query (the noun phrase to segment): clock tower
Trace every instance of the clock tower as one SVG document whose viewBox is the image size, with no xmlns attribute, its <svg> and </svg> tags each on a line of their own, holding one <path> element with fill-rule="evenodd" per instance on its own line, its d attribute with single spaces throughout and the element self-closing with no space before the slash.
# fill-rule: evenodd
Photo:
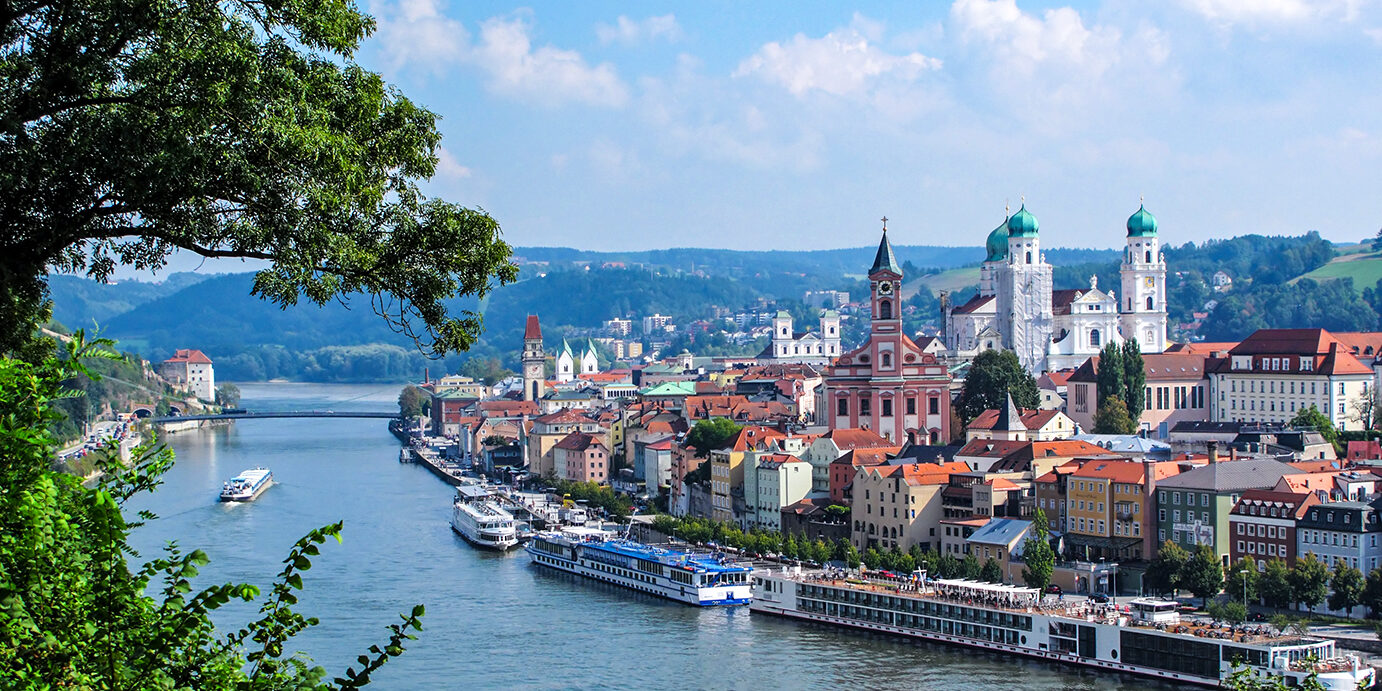
<svg viewBox="0 0 1382 691">
<path fill-rule="evenodd" d="M 545 358 L 539 322 L 537 315 L 528 315 L 525 328 L 523 352 L 521 357 L 524 394 L 524 400 L 533 401 L 540 400 L 545 393 Z"/>
</svg>

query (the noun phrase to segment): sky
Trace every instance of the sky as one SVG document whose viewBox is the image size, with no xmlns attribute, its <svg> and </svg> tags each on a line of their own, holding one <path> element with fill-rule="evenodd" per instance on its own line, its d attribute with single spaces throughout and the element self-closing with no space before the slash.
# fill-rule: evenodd
<svg viewBox="0 0 1382 691">
<path fill-rule="evenodd" d="M 429 194 L 492 213 L 511 244 L 612 250 L 681 247 L 810 250 L 875 244 L 882 215 L 896 244 L 976 245 L 1025 199 L 1048 247 L 1121 247 L 1126 220 L 1142 199 L 1159 220 L 1163 241 L 1173 244 L 1252 233 L 1297 234 L 1313 229 L 1334 241 L 1354 241 L 1377 232 L 1382 117 L 1382 0 L 1190 0 L 1048 3 L 983 0 L 847 4 L 803 1 L 514 4 L 455 0 L 358 0 L 379 23 L 357 58 L 439 116 L 443 140 L 437 175 L 424 186 Z"/>
</svg>

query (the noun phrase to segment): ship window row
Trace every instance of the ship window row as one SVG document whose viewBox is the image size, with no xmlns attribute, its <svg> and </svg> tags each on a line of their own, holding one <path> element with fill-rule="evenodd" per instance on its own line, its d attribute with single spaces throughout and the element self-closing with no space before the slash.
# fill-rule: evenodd
<svg viewBox="0 0 1382 691">
<path fill-rule="evenodd" d="M 669 575 L 671 580 L 675 582 L 690 585 L 694 585 L 695 576 L 691 573 L 673 569 Z"/>
<path fill-rule="evenodd" d="M 620 576 L 625 578 L 648 583 L 656 584 L 657 578 L 639 573 L 629 569 L 611 566 L 601 563 L 590 563 L 585 566 L 591 569 Z"/>
<path fill-rule="evenodd" d="M 657 575 L 664 575 L 664 566 L 658 562 L 642 559 L 636 559 L 636 565 L 640 571 Z"/>
<path fill-rule="evenodd" d="M 801 585 L 799 593 L 800 597 L 885 609 L 908 614 L 923 614 L 955 620 L 994 625 L 1031 631 L 1032 623 L 1030 616 L 1002 611 L 974 608 L 915 598 L 901 597 L 851 590 L 809 585 Z"/>
<path fill-rule="evenodd" d="M 1203 642 L 1183 637 L 1165 636 L 1126 631 L 1121 632 L 1120 646 L 1123 656 L 1123 663 L 1201 677 L 1217 679 L 1220 674 L 1220 646 L 1215 643 Z"/>
<path fill-rule="evenodd" d="M 541 541 L 533 541 L 531 545 L 533 549 L 544 552 L 565 556 L 567 549 L 565 546 L 552 544 Z"/>
<path fill-rule="evenodd" d="M 1024 637 L 1016 630 L 937 618 L 913 615 L 820 601 L 804 600 L 798 604 L 803 611 L 834 617 L 962 637 L 1011 645 L 1020 645 Z"/>
</svg>

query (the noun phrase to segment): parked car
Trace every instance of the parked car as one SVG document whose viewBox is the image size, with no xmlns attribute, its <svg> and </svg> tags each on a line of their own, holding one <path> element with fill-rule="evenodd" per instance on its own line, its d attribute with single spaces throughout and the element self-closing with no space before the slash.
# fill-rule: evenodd
<svg viewBox="0 0 1382 691">
<path fill-rule="evenodd" d="M 1090 599 L 1096 603 L 1102 604 L 1109 602 L 1110 599 L 1108 595 L 1101 593 L 1090 595 Z"/>
<path fill-rule="evenodd" d="M 1059 595 L 1062 594 L 1062 590 L 1059 585 L 1053 584 L 1049 584 L 1047 587 L 1045 592 L 1049 594 Z"/>
</svg>

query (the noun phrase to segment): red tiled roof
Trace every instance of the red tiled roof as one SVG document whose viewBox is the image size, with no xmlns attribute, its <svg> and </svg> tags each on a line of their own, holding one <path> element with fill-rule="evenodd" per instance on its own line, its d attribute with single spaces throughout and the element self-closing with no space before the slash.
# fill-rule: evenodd
<svg viewBox="0 0 1382 691">
<path fill-rule="evenodd" d="M 730 448 L 734 451 L 746 451 L 761 448 L 767 441 L 785 438 L 786 434 L 773 428 L 761 426 L 746 426 L 738 432 L 731 441 Z"/>
<path fill-rule="evenodd" d="M 1273 374 L 1292 374 L 1307 373 L 1313 375 L 1371 374 L 1372 370 L 1353 357 L 1346 346 L 1325 329 L 1260 329 L 1229 351 L 1229 357 L 1211 359 L 1206 366 L 1213 372 L 1253 372 Z M 1233 369 L 1232 356 L 1252 356 L 1251 370 Z M 1308 370 L 1301 368 L 1301 358 L 1310 358 L 1312 362 Z M 1287 356 L 1282 364 L 1275 356 Z"/>
<path fill-rule="evenodd" d="M 1168 353 L 1210 355 L 1216 352 L 1228 352 L 1238 345 L 1238 342 L 1200 342 L 1196 343 L 1179 343 L 1171 344 L 1165 352 Z"/>
<path fill-rule="evenodd" d="M 1247 507 L 1252 504 L 1263 505 L 1277 504 L 1279 508 L 1293 508 L 1292 514 L 1294 518 L 1302 518 L 1305 509 L 1319 501 L 1313 492 L 1303 492 L 1297 493 L 1258 489 L 1250 489 L 1243 492 L 1238 501 L 1231 509 L 1232 514 L 1250 518 L 1255 516 L 1247 512 Z"/>
<path fill-rule="evenodd" d="M 1376 358 L 1382 351 L 1382 332 L 1334 332 L 1333 335 L 1348 348 L 1349 352 L 1356 357 L 1369 358 Z"/>
<path fill-rule="evenodd" d="M 581 423 L 591 422 L 590 418 L 572 409 L 564 409 L 539 417 L 534 420 L 544 424 Z"/>
<path fill-rule="evenodd" d="M 952 313 L 957 314 L 965 314 L 975 312 L 996 298 L 993 296 L 984 296 L 976 295 L 963 305 L 953 309 Z"/>
<path fill-rule="evenodd" d="M 883 448 L 896 446 L 893 442 L 870 430 L 859 428 L 838 428 L 819 436 L 820 438 L 829 439 L 842 451 L 865 448 Z"/>
<path fill-rule="evenodd" d="M 603 448 L 603 443 L 594 435 L 578 432 L 572 432 L 557 443 L 554 448 L 558 448 L 577 451 L 583 451 L 592 446 L 598 446 Z"/>
<path fill-rule="evenodd" d="M 1037 430 L 1050 422 L 1061 411 L 1055 410 L 1036 409 L 1038 410 L 1020 410 L 1020 418 L 1024 427 L 1029 430 Z M 971 430 L 992 430 L 1000 415 L 1000 411 L 995 409 L 989 409 L 984 411 L 969 424 L 966 429 Z"/>
<path fill-rule="evenodd" d="M 1071 312 L 1071 303 L 1083 295 L 1088 290 L 1074 289 L 1052 290 L 1052 300 L 1053 314 L 1058 315 L 1069 315 Z"/>
<path fill-rule="evenodd" d="M 1197 379 L 1206 378 L 1209 364 L 1207 355 L 1180 353 L 1143 353 L 1144 369 L 1148 381 L 1160 381 Z M 1100 356 L 1092 356 L 1077 368 L 1068 378 L 1069 382 L 1092 383 L 1097 381 L 1097 368 Z"/>
<path fill-rule="evenodd" d="M 528 315 L 525 327 L 524 339 L 541 339 L 542 337 L 538 317 L 537 315 Z"/>
<path fill-rule="evenodd" d="M 483 401 L 478 404 L 478 409 L 483 417 L 515 417 L 523 415 L 536 416 L 541 415 L 540 405 L 533 401 L 519 401 L 494 400 L 490 401 Z"/>
<path fill-rule="evenodd" d="M 163 362 L 185 363 L 194 364 L 211 364 L 211 361 L 202 351 L 195 349 L 177 349 L 173 356 Z"/>
</svg>

